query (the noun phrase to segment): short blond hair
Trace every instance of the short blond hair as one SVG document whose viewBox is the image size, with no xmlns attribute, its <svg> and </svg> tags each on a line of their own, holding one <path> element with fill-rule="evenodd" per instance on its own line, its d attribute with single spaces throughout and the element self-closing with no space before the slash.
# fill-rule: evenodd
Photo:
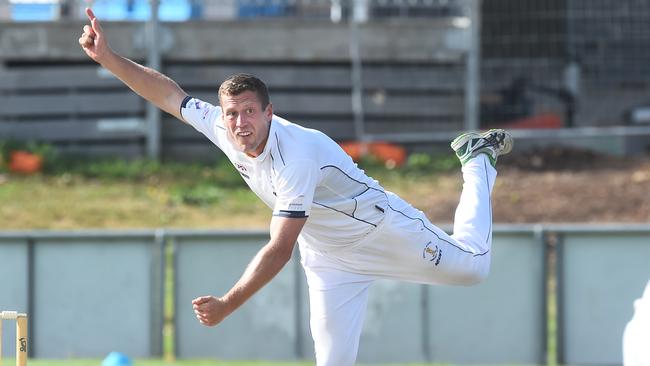
<svg viewBox="0 0 650 366">
<path fill-rule="evenodd" d="M 219 99 L 221 103 L 221 95 L 235 96 L 247 91 L 251 91 L 255 93 L 260 101 L 263 109 L 264 109 L 270 104 L 270 99 L 267 86 L 262 80 L 253 75 L 244 73 L 239 73 L 231 76 L 223 81 L 219 89 Z"/>
</svg>

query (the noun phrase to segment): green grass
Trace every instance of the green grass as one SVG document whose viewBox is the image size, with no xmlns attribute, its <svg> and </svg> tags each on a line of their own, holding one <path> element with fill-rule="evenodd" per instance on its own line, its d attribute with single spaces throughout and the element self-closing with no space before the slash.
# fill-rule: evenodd
<svg viewBox="0 0 650 366">
<path fill-rule="evenodd" d="M 216 164 L 203 164 L 159 163 L 142 160 L 128 162 L 119 160 L 81 161 L 59 158 L 51 161 L 42 174 L 27 176 L 4 173 L 0 164 L 0 230 L 107 228 L 117 229 L 162 227 L 199 228 L 267 228 L 272 211 L 252 193 L 234 168 L 224 159 Z M 361 164 L 370 175 L 380 180 L 385 187 L 409 199 L 418 195 L 427 195 L 422 190 L 435 190 L 431 183 L 435 181 L 438 173 L 452 168 L 454 164 L 448 156 L 434 159 L 418 153 L 407 166 L 399 169 L 387 169 L 377 162 L 366 161 Z"/>
<path fill-rule="evenodd" d="M 196 198 L 204 187 L 199 185 L 188 189 L 184 182 L 170 179 L 151 182 L 117 181 L 106 182 L 99 179 L 68 175 L 54 176 L 41 175 L 28 177 L 16 176 L 6 177 L 0 185 L 0 229 L 8 230 L 27 229 L 129 228 L 172 227 L 265 227 L 272 212 L 246 188 L 232 188 L 219 195 L 211 194 L 204 202 Z"/>
<path fill-rule="evenodd" d="M 132 360 L 133 366 L 263 366 L 313 366 L 314 362 L 282 362 L 260 361 L 243 361 L 221 360 L 207 360 L 203 359 L 167 361 L 154 359 L 138 359 Z M 74 359 L 56 360 L 34 359 L 28 359 L 28 366 L 97 366 L 101 365 L 102 359 Z M 431 366 L 435 365 L 442 366 L 442 364 L 403 363 L 405 364 L 380 364 L 383 366 Z M 7 365 L 15 365 L 14 358 L 3 359 L 3 363 Z M 371 365 L 362 363 L 358 366 L 369 366 Z"/>
<path fill-rule="evenodd" d="M 132 362 L 134 366 L 259 366 L 263 365 L 276 366 L 302 366 L 313 365 L 313 363 L 299 362 L 288 362 L 280 363 L 261 361 L 227 361 L 205 360 L 187 360 L 170 362 L 161 360 L 136 360 Z M 102 360 L 83 359 L 49 360 L 29 359 L 28 366 L 97 366 L 101 365 Z"/>
</svg>

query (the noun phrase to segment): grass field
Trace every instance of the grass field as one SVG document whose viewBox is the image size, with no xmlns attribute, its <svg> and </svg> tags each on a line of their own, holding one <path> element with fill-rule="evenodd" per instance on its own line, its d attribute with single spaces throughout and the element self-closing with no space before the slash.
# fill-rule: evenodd
<svg viewBox="0 0 650 366">
<path fill-rule="evenodd" d="M 133 366 L 259 366 L 263 365 L 274 366 L 299 366 L 314 365 L 310 363 L 278 363 L 261 361 L 257 362 L 220 361 L 210 360 L 194 360 L 167 362 L 160 360 L 137 360 L 133 361 Z M 73 359 L 67 360 L 28 360 L 28 366 L 100 366 L 103 360 L 85 359 L 81 359 L 77 360 Z M 9 360 L 5 360 L 7 366 L 15 364 Z"/>
<path fill-rule="evenodd" d="M 281 362 L 259 361 L 229 361 L 207 360 L 196 360 L 170 361 L 144 359 L 132 361 L 134 366 L 314 366 L 313 362 Z M 90 359 L 50 360 L 41 360 L 31 359 L 27 361 L 29 366 L 97 366 L 101 365 L 102 360 Z M 444 364 L 431 364 L 409 363 L 403 364 L 381 364 L 381 366 L 441 366 Z M 11 365 L 15 364 L 11 358 L 3 361 L 7 365 Z M 358 366 L 371 366 L 373 365 L 360 363 Z"/>
<path fill-rule="evenodd" d="M 0 230 L 61 229 L 102 228 L 110 229 L 171 227 L 184 228 L 267 228 L 272 212 L 248 188 L 232 166 L 222 163 L 210 165 L 186 164 L 159 164 L 145 161 L 79 163 L 69 164 L 59 163 L 42 174 L 30 176 L 13 175 L 0 172 Z M 436 185 L 431 183 L 439 179 L 440 169 L 427 170 L 430 162 L 419 168 L 415 167 L 398 170 L 387 170 L 375 165 L 370 166 L 372 176 L 379 179 L 385 187 L 409 199 L 435 194 Z M 458 184 L 456 178 L 452 178 L 454 186 Z M 428 184 L 417 184 L 424 181 Z"/>
</svg>

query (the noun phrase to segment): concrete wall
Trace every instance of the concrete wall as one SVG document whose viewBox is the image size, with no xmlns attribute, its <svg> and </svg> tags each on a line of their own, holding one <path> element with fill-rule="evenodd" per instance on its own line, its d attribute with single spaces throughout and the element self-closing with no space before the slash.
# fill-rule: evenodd
<svg viewBox="0 0 650 366">
<path fill-rule="evenodd" d="M 248 22 L 220 22 L 200 21 L 162 24 L 160 37 L 163 58 L 177 61 L 208 60 L 241 62 L 246 61 L 306 61 L 320 62 L 349 60 L 349 30 L 347 25 L 317 20 L 257 20 Z M 467 29 L 456 27 L 449 21 L 414 19 L 398 19 L 364 24 L 360 28 L 361 58 L 368 61 L 407 61 L 458 60 L 469 46 L 469 35 Z M 78 21 L 48 23 L 0 23 L 0 61 L 6 61 L 88 60 L 76 41 L 82 33 L 83 23 Z M 113 49 L 129 58 L 142 59 L 146 58 L 146 42 L 144 24 L 133 22 L 106 22 L 103 26 Z"/>
<path fill-rule="evenodd" d="M 280 274 L 238 311 L 214 329 L 201 326 L 194 317 L 190 302 L 195 296 L 224 293 L 240 276 L 248 262 L 269 237 L 267 232 L 237 232 L 162 230 L 146 230 L 127 232 L 56 232 L 0 233 L 0 277 L 9 279 L 0 289 L 0 309 L 29 312 L 32 358 L 104 357 L 109 351 L 123 351 L 133 357 L 158 357 L 162 349 L 162 250 L 165 237 L 173 247 L 176 284 L 174 293 L 176 357 L 199 358 L 279 360 L 313 359 L 313 347 L 308 327 L 308 301 L 305 280 L 296 255 Z M 472 287 L 425 286 L 391 281 L 377 281 L 370 290 L 368 309 L 360 345 L 359 362 L 371 363 L 400 362 L 430 362 L 460 364 L 543 364 L 547 360 L 547 296 L 557 296 L 558 312 L 557 319 L 559 363 L 566 364 L 600 365 L 621 363 L 622 331 L 632 316 L 633 301 L 640 296 L 650 276 L 650 228 L 646 225 L 607 225 L 495 226 L 492 270 L 486 282 Z M 546 259 L 550 235 L 559 235 L 557 271 L 558 294 L 546 294 L 549 272 Z M 13 353 L 11 327 L 5 327 L 4 349 L 10 357 Z"/>
<path fill-rule="evenodd" d="M 650 276 L 650 239 L 646 233 L 626 232 L 601 232 L 564 235 L 560 248 L 560 265 L 558 282 L 560 286 L 559 301 L 558 305 L 561 317 L 560 360 L 563 364 L 611 365 L 620 363 L 622 359 L 622 339 L 625 326 L 634 313 L 633 301 L 640 297 Z"/>
<path fill-rule="evenodd" d="M 478 286 L 466 287 L 427 286 L 391 281 L 376 281 L 371 287 L 358 358 L 359 363 L 411 362 L 474 363 L 511 363 L 540 364 L 544 362 L 545 316 L 545 281 L 544 246 L 533 232 L 513 233 L 499 232 L 494 239 L 493 269 L 488 281 Z M 217 328 L 205 328 L 197 322 L 189 304 L 192 298 L 205 294 L 223 293 L 231 287 L 255 253 L 267 240 L 266 235 L 256 234 L 246 238 L 206 236 L 175 238 L 177 290 L 175 294 L 177 349 L 178 358 L 201 358 L 282 360 L 298 358 L 313 359 L 313 347 L 309 329 L 309 307 L 306 284 L 296 256 L 271 283 Z M 517 350 L 512 349 L 513 342 L 518 344 Z M 238 333 L 242 338 L 232 336 Z"/>
<path fill-rule="evenodd" d="M 17 235 L 9 234 L 0 236 L 0 275 L 11 280 L 0 288 L 0 309 L 29 313 L 29 356 L 37 358 L 92 358 L 102 357 L 116 349 L 138 358 L 162 356 L 162 275 L 161 246 L 154 233 L 124 233 L 103 235 L 78 233 L 56 233 L 44 235 Z M 12 344 L 16 340 L 10 327 L 6 327 L 2 343 L 6 355 L 14 355 Z"/>
</svg>

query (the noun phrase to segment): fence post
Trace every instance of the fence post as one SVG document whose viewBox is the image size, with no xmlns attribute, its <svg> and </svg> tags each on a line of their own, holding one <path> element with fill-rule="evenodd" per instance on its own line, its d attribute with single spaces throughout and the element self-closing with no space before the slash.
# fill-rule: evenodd
<svg viewBox="0 0 650 366">
<path fill-rule="evenodd" d="M 160 71 L 161 61 L 159 42 L 159 20 L 158 16 L 159 0 L 150 0 L 151 15 L 146 27 L 148 46 L 147 65 L 151 68 Z M 160 160 L 160 147 L 161 137 L 160 126 L 161 112 L 156 106 L 148 101 L 146 109 L 147 130 L 146 137 L 146 144 L 147 156 L 149 159 Z"/>
<path fill-rule="evenodd" d="M 467 51 L 466 62 L 466 72 L 465 105 L 464 130 L 478 130 L 480 127 L 480 107 L 479 103 L 480 83 L 480 48 L 481 44 L 480 39 L 481 24 L 480 20 L 481 16 L 481 0 L 467 0 L 468 4 L 466 8 L 468 13 L 467 14 L 470 20 L 470 45 Z"/>
<path fill-rule="evenodd" d="M 363 84 L 359 29 L 358 23 L 363 20 L 362 15 L 356 12 L 349 17 L 349 44 L 351 68 L 351 100 L 354 123 L 355 138 L 359 141 L 365 141 L 364 111 L 363 106 Z"/>
<path fill-rule="evenodd" d="M 164 341 L 163 337 L 165 318 L 164 308 L 165 286 L 166 246 L 166 234 L 165 229 L 159 228 L 154 231 L 152 247 L 151 270 L 151 312 L 150 355 L 156 357 L 163 357 Z"/>
</svg>

